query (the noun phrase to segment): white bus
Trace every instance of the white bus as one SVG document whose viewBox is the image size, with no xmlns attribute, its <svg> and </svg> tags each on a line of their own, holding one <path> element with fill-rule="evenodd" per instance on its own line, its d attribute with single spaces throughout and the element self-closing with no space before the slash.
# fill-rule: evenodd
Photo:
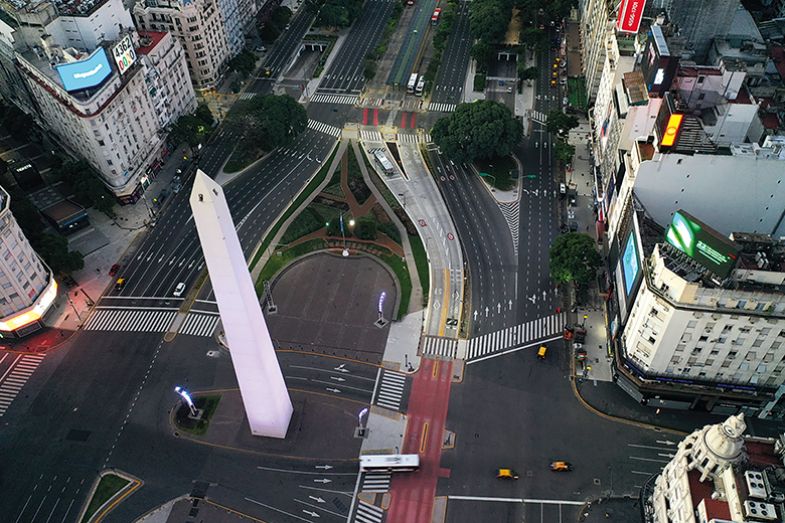
<svg viewBox="0 0 785 523">
<path fill-rule="evenodd" d="M 386 455 L 364 455 L 360 456 L 360 472 L 371 471 L 378 471 L 401 472 L 414 471 L 419 468 L 419 454 L 390 454 Z"/>
<path fill-rule="evenodd" d="M 414 94 L 417 83 L 418 75 L 417 73 L 412 73 L 409 79 L 407 86 L 407 92 L 410 94 Z"/>
<path fill-rule="evenodd" d="M 381 150 L 375 150 L 374 153 L 374 158 L 382 168 L 385 173 L 390 174 L 394 173 L 394 168 L 392 164 L 388 158 L 387 158 L 385 153 Z"/>
<path fill-rule="evenodd" d="M 415 92 L 416 96 L 422 96 L 424 91 L 425 81 L 424 76 L 421 76 L 419 79 L 418 83 L 417 83 Z"/>
</svg>

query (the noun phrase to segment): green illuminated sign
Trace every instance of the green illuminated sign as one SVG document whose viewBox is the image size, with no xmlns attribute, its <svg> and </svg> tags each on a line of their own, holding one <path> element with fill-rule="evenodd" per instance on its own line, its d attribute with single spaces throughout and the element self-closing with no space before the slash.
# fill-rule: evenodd
<svg viewBox="0 0 785 523">
<path fill-rule="evenodd" d="M 714 273 L 723 278 L 729 275 L 735 264 L 738 254 L 737 247 L 729 240 L 725 238 L 717 232 L 683 210 L 678 210 L 674 215 L 671 223 L 666 232 L 666 241 Z"/>
</svg>

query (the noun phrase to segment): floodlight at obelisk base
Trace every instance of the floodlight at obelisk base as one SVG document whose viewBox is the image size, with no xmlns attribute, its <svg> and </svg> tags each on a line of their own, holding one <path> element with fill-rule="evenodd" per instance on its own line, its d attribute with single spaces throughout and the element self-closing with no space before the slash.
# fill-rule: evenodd
<svg viewBox="0 0 785 523">
<path fill-rule="evenodd" d="M 293 408 L 266 323 L 222 188 L 202 171 L 197 169 L 190 200 L 193 215 L 222 322 L 225 335 L 252 435 L 285 438 L 292 414 Z"/>
</svg>

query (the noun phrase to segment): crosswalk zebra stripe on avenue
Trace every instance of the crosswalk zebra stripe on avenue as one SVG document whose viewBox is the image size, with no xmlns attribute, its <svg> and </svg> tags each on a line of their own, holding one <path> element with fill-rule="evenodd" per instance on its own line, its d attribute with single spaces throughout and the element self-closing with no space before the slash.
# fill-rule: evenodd
<svg viewBox="0 0 785 523">
<path fill-rule="evenodd" d="M 341 135 L 342 131 L 337 127 L 321 122 L 314 120 L 309 120 L 307 127 L 309 128 L 337 138 Z"/>
<path fill-rule="evenodd" d="M 431 102 L 428 107 L 428 111 L 447 112 L 451 112 L 455 110 L 457 104 L 451 103 L 435 103 Z"/>
<path fill-rule="evenodd" d="M 530 113 L 530 118 L 534 121 L 539 123 L 546 124 L 547 122 L 547 114 L 540 112 L 541 111 L 532 110 Z"/>
<path fill-rule="evenodd" d="M 410 144 L 414 144 L 418 143 L 418 135 L 415 133 L 398 133 L 397 137 L 398 143 Z"/>
<path fill-rule="evenodd" d="M 384 510 L 381 508 L 361 500 L 360 499 L 355 511 L 354 518 L 351 520 L 356 523 L 381 523 L 384 516 Z"/>
<path fill-rule="evenodd" d="M 392 473 L 388 472 L 368 472 L 364 473 L 361 481 L 360 492 L 373 493 L 384 493 L 389 491 Z"/>
<path fill-rule="evenodd" d="M 467 360 L 475 359 L 485 355 L 502 351 L 511 348 L 516 347 L 552 336 L 562 332 L 566 319 L 566 313 L 560 313 L 537 319 L 529 322 L 486 334 L 469 340 L 467 348 Z"/>
<path fill-rule="evenodd" d="M 359 99 L 359 95 L 347 95 L 325 94 L 318 93 L 311 98 L 311 102 L 323 103 L 338 104 L 342 104 L 353 105 L 357 103 Z"/>
<path fill-rule="evenodd" d="M 217 314 L 190 313 L 183 323 L 179 331 L 180 334 L 199 336 L 204 336 L 208 337 L 212 335 L 220 318 Z"/>
<path fill-rule="evenodd" d="M 4 415 L 29 378 L 31 377 L 44 358 L 44 355 L 34 354 L 17 355 L 0 385 L 0 416 Z"/>
<path fill-rule="evenodd" d="M 401 403 L 406 385 L 406 375 L 385 369 L 381 369 L 381 378 L 375 394 L 373 403 L 379 406 L 395 411 L 399 411 L 401 407 Z"/>
<path fill-rule="evenodd" d="M 382 134 L 378 131 L 360 130 L 360 137 L 362 141 L 367 142 L 382 142 L 383 140 Z"/>
<path fill-rule="evenodd" d="M 93 331 L 123 331 L 146 332 L 165 332 L 168 328 L 177 313 L 177 309 L 155 309 L 133 308 L 97 308 L 93 314 L 84 325 L 84 330 Z"/>
<path fill-rule="evenodd" d="M 422 336 L 422 352 L 424 355 L 439 356 L 449 358 L 455 358 L 457 354 L 458 340 L 453 338 L 440 337 L 436 336 Z"/>
<path fill-rule="evenodd" d="M 248 92 L 243 92 L 245 93 L 241 93 L 238 97 L 239 100 L 247 100 L 253 98 L 258 93 Z"/>
</svg>

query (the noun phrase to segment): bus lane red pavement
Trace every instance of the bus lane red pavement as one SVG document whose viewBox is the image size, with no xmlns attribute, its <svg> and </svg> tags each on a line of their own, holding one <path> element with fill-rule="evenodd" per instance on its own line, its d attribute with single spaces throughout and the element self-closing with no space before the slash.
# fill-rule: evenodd
<svg viewBox="0 0 785 523">
<path fill-rule="evenodd" d="M 448 471 L 440 469 L 440 462 L 444 431 L 448 408 L 450 392 L 452 367 L 450 362 L 427 359 L 423 358 L 422 364 L 413 381 L 408 406 L 406 435 L 403 443 L 402 454 L 420 454 L 420 466 L 419 471 L 394 475 L 391 484 L 391 501 L 386 521 L 393 523 L 430 523 L 431 521 L 438 476 L 448 474 Z"/>
</svg>

